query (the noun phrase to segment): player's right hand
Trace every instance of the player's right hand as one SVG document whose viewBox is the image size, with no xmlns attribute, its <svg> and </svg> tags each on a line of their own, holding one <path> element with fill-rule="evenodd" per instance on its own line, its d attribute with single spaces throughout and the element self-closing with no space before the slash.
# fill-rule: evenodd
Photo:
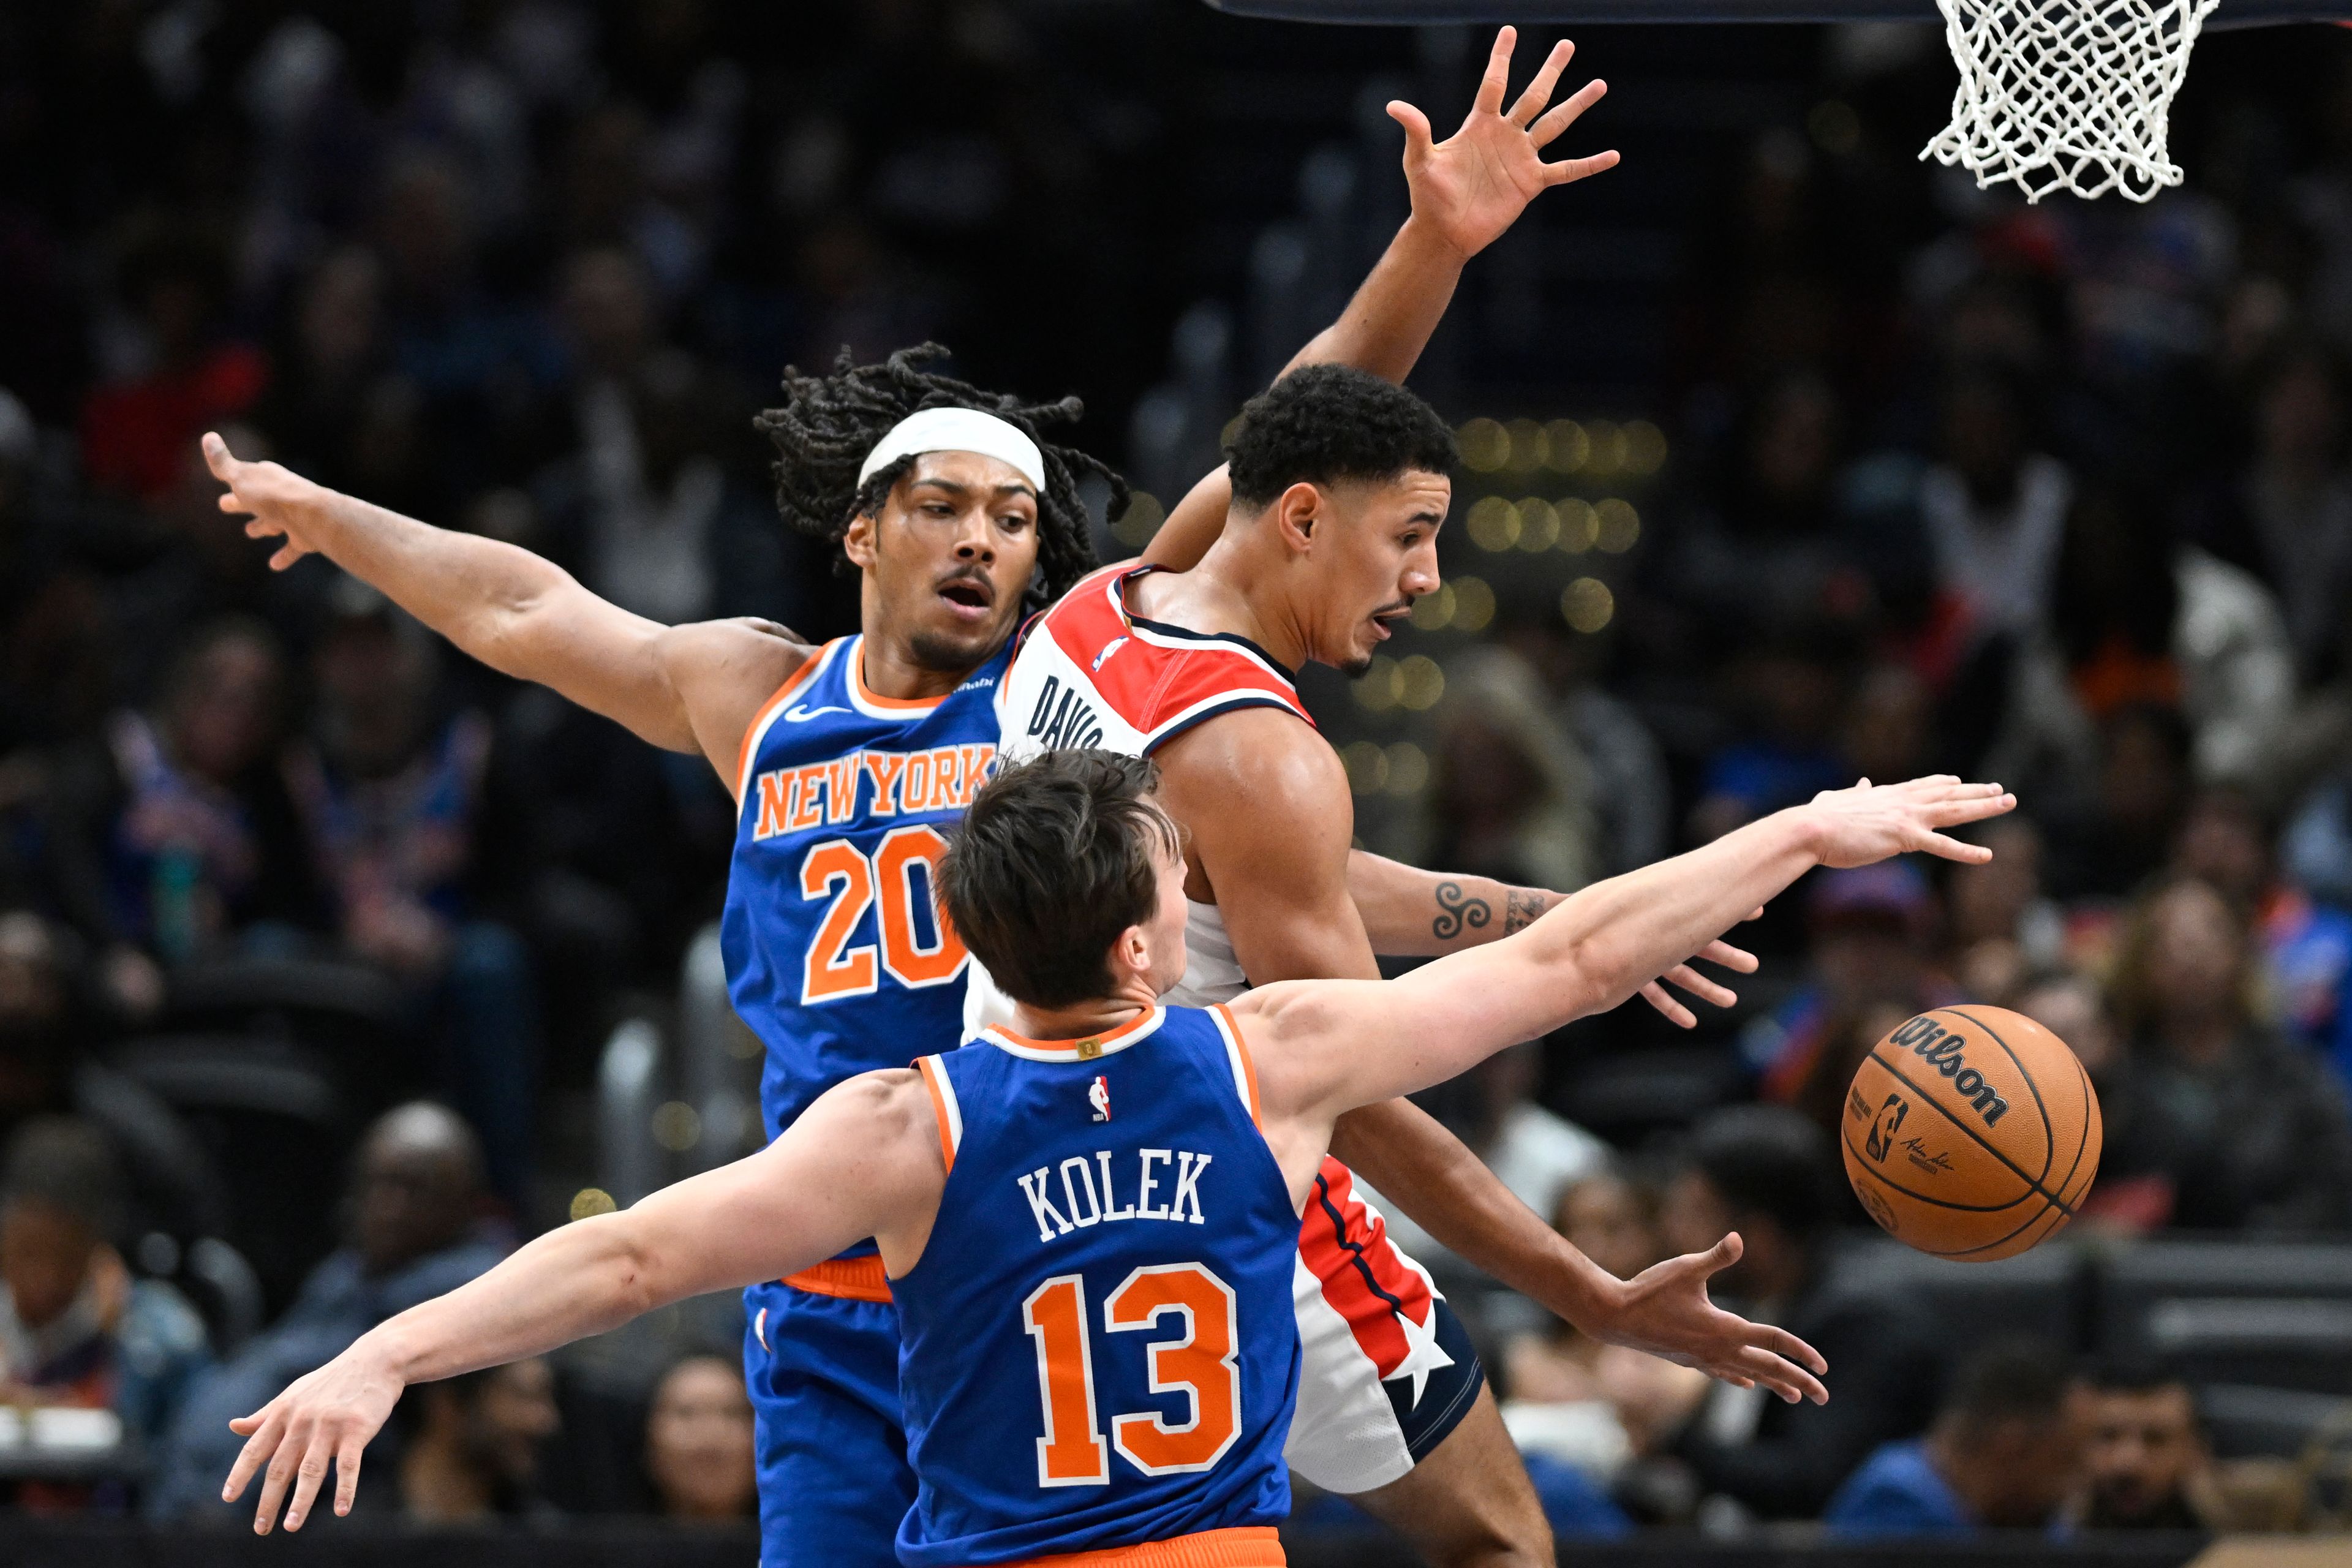
<svg viewBox="0 0 2352 1568">
<path fill-rule="evenodd" d="M 1834 868 L 1858 868 L 1906 852 L 1919 851 L 1967 864 L 1983 864 L 1992 858 L 1991 849 L 1949 837 L 1941 830 L 1989 819 L 2014 809 L 2018 802 L 1997 784 L 1970 784 L 1951 775 L 1937 775 L 1892 785 L 1874 785 L 1865 777 L 1852 788 L 1820 793 L 1808 805 L 1795 808 L 1805 818 L 1817 863 Z"/>
<path fill-rule="evenodd" d="M 245 532 L 253 539 L 281 537 L 286 541 L 270 557 L 269 566 L 281 572 L 318 547 L 305 537 L 306 526 L 326 493 L 320 487 L 273 461 L 247 462 L 234 458 L 220 435 L 208 431 L 202 438 L 202 451 L 212 474 L 229 489 L 218 500 L 219 510 L 233 516 L 247 516 Z"/>
<path fill-rule="evenodd" d="M 236 1501 L 257 1472 L 266 1471 L 255 1518 L 255 1533 L 268 1534 L 283 1500 L 286 1530 L 296 1531 L 305 1521 L 331 1462 L 337 1473 L 333 1511 L 347 1516 L 353 1502 L 363 1446 L 381 1429 L 403 1391 L 403 1383 L 373 1352 L 365 1336 L 332 1362 L 300 1378 L 253 1415 L 230 1421 L 231 1431 L 248 1438 L 228 1477 L 222 1494 L 225 1501 Z"/>
</svg>

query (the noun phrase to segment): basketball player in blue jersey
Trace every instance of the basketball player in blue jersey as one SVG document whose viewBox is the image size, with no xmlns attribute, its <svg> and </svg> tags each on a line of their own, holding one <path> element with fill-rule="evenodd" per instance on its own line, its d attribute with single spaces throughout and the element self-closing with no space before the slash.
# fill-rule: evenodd
<svg viewBox="0 0 2352 1568">
<path fill-rule="evenodd" d="M 761 421 L 776 446 L 779 504 L 789 524 L 835 541 L 859 574 L 862 635 L 818 649 L 762 621 L 660 626 L 597 598 L 551 563 L 496 542 L 430 527 L 305 482 L 275 464 L 240 463 L 213 437 L 205 455 L 254 537 L 282 536 L 273 566 L 321 552 L 488 665 L 551 688 L 662 747 L 703 754 L 738 796 L 740 820 L 722 931 L 733 1002 L 768 1047 L 762 1109 L 772 1136 L 842 1078 L 904 1059 L 905 1043 L 961 1011 L 963 949 L 929 913 L 928 878 L 941 832 L 984 775 L 998 724 L 993 702 L 1023 608 L 1048 602 L 1091 564 L 1076 479 L 1107 470 L 1042 436 L 1077 405 L 1029 405 L 947 379 L 913 353 L 822 377 L 788 375 L 785 403 Z M 890 1531 L 913 1494 L 892 1384 L 896 1330 L 873 1247 L 858 1246 L 750 1293 L 746 1358 L 757 1414 L 767 1566 L 887 1562 Z M 1605 90 L 1598 81 L 1551 105 L 1571 50 L 1559 44 L 1508 111 L 1503 108 L 1514 33 L 1502 29 L 1474 110 L 1454 136 L 1436 143 L 1419 110 L 1398 103 L 1413 214 L 1339 321 L 1307 347 L 1297 363 L 1342 362 L 1391 379 L 1407 373 L 1448 302 L 1462 268 L 1544 189 L 1612 167 L 1615 153 L 1546 163 L 1539 153 Z M 1559 1241 L 1435 1123 L 1402 1103 L 1356 1117 L 1359 1163 L 1442 1239 L 1519 1285 L 1557 1274 Z M 1221 471 L 1180 502 L 1151 547 L 1155 562 L 1190 565 L 1223 527 L 1228 494 Z M 1424 1205 L 1417 1171 L 1446 1175 Z M 1486 1484 L 1475 1469 L 1447 1483 L 1473 1492 Z M 1510 890 L 1475 882 L 1475 894 L 1502 900 Z M 1404 938 L 1427 922 L 1406 909 Z"/>
<path fill-rule="evenodd" d="M 1830 792 L 1675 859 L 1583 889 L 1507 939 L 1437 960 L 1400 980 L 1277 983 L 1207 1010 L 1160 1005 L 1187 968 L 1183 833 L 1155 800 L 1151 761 L 1075 749 L 1010 767 L 980 791 L 940 874 L 952 923 L 1015 1004 L 1013 1026 L 990 1027 L 973 1046 L 855 1078 L 823 1095 L 764 1152 L 611 1214 L 550 1232 L 475 1281 L 389 1321 L 234 1426 L 248 1439 L 224 1487 L 232 1500 L 260 1473 L 256 1529 L 301 1527 L 332 1467 L 336 1513 L 350 1510 L 365 1447 L 407 1386 L 541 1352 L 684 1296 L 803 1270 L 872 1237 L 903 1323 L 898 1378 L 919 1497 L 897 1535 L 906 1568 L 1057 1562 L 1113 1550 L 1123 1568 L 1268 1568 L 1284 1561 L 1275 1530 L 1289 1505 L 1282 1450 L 1300 1368 L 1291 1285 L 1297 1226 L 1340 1114 L 1449 1079 L 1493 1052 L 1615 1005 L 1816 866 L 1858 866 L 1911 850 L 1980 864 L 1990 853 L 1944 833 L 2012 808 L 2000 788 L 1940 778 Z M 1740 1255 L 1733 1235 L 1707 1251 L 1663 1263 L 1632 1280 L 1709 1315 L 1704 1280 Z M 1774 1359 L 1759 1348 L 1748 1366 L 1760 1380 Z"/>
</svg>

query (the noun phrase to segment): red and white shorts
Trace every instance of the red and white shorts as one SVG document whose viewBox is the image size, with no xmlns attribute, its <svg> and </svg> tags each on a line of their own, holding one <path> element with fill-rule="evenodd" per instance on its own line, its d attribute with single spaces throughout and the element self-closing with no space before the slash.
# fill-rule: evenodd
<svg viewBox="0 0 2352 1568">
<path fill-rule="evenodd" d="M 1326 1156 L 1306 1203 L 1294 1284 L 1295 1304 L 1303 1352 L 1299 1393 L 1285 1452 L 1289 1467 L 1319 1489 L 1344 1494 L 1364 1492 L 1397 1480 L 1444 1439 L 1473 1406 L 1484 1380 L 1482 1368 L 1462 1325 L 1422 1267 L 1393 1245 L 1381 1215 L 1358 1196 L 1348 1167 Z"/>
</svg>

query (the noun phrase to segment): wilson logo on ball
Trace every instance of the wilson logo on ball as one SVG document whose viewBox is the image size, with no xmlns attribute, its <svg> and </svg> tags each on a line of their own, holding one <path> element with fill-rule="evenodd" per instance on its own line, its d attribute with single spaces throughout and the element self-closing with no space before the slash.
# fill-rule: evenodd
<svg viewBox="0 0 2352 1568">
<path fill-rule="evenodd" d="M 1965 1064 L 1966 1037 L 1947 1030 L 1934 1019 L 1924 1016 L 1913 1018 L 1888 1037 L 1890 1044 L 1908 1049 L 1953 1082 L 1955 1092 L 1970 1102 L 1987 1126 L 1997 1123 L 2009 1109 L 2008 1103 L 1986 1082 L 1981 1072 Z"/>
</svg>

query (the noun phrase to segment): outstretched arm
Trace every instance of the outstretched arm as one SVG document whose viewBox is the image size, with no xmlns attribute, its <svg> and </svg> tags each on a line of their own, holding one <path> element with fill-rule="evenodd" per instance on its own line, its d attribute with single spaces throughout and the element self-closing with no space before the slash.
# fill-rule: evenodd
<svg viewBox="0 0 2352 1568">
<path fill-rule="evenodd" d="M 233 1501 L 266 1466 L 254 1528 L 267 1534 L 291 1485 L 285 1525 L 299 1529 L 332 1462 L 338 1471 L 334 1512 L 350 1512 L 363 1450 L 407 1386 L 539 1354 L 691 1295 L 778 1279 L 804 1268 L 869 1236 L 881 1239 L 887 1260 L 904 1273 L 925 1242 L 946 1175 L 931 1107 L 916 1072 L 904 1069 L 854 1078 L 824 1094 L 765 1151 L 656 1193 L 626 1211 L 572 1223 L 541 1237 L 471 1282 L 386 1321 L 231 1428 L 249 1439 L 226 1480 L 223 1497 Z"/>
<path fill-rule="evenodd" d="M 1516 887 L 1489 879 L 1418 868 L 1361 850 L 1353 850 L 1349 858 L 1348 889 L 1375 953 L 1393 957 L 1437 956 L 1499 940 L 1526 928 L 1567 896 L 1545 889 Z M 1737 994 L 1682 963 L 1640 987 L 1639 994 L 1671 1022 L 1683 1028 L 1696 1027 L 1696 1018 L 1666 987 L 1669 984 L 1718 1007 L 1735 1005 Z M 1758 967 L 1753 955 L 1725 942 L 1716 940 L 1692 955 L 1746 973 Z"/>
<path fill-rule="evenodd" d="M 667 750 L 703 753 L 732 789 L 740 743 L 757 709 L 811 651 L 780 626 L 745 619 L 667 627 L 604 600 L 551 563 L 509 544 L 429 525 L 314 484 L 276 463 L 239 461 L 217 435 L 206 434 L 202 447 L 212 473 L 230 489 L 219 502 L 222 511 L 247 517 L 246 531 L 253 539 L 283 538 L 269 564 L 279 571 L 315 552 L 373 586 L 470 656 L 509 676 L 543 684 Z"/>
<path fill-rule="evenodd" d="M 1496 1051 L 1625 1000 L 1650 976 L 1698 949 L 1817 865 L 1852 868 L 1912 850 L 1980 864 L 1991 851 L 1950 838 L 1941 830 L 2005 814 L 2016 802 L 1997 786 L 1937 776 L 1888 787 L 1860 784 L 1747 826 L 1696 851 L 1582 889 L 1515 936 L 1434 961 L 1394 982 L 1295 984 L 1256 990 L 1236 1005 L 1268 1042 L 1261 1085 L 1271 1115 L 1330 1116 L 1446 1080 Z"/>
<path fill-rule="evenodd" d="M 1547 163 L 1540 153 L 1607 92 L 1605 83 L 1595 79 L 1556 106 L 1549 100 L 1575 50 L 1571 42 L 1559 40 L 1507 113 L 1504 106 L 1517 31 L 1500 28 L 1473 107 L 1453 137 L 1434 142 L 1428 119 L 1420 110 L 1399 100 L 1387 111 L 1405 131 L 1404 165 L 1412 213 L 1337 321 L 1315 336 L 1284 369 L 1317 363 L 1345 363 L 1399 383 L 1410 373 L 1446 310 L 1466 261 L 1501 236 L 1541 191 L 1614 167 L 1616 152 Z M 1171 512 L 1145 552 L 1145 560 L 1177 571 L 1194 565 L 1222 531 L 1232 493 L 1222 466 L 1196 484 Z"/>
</svg>

